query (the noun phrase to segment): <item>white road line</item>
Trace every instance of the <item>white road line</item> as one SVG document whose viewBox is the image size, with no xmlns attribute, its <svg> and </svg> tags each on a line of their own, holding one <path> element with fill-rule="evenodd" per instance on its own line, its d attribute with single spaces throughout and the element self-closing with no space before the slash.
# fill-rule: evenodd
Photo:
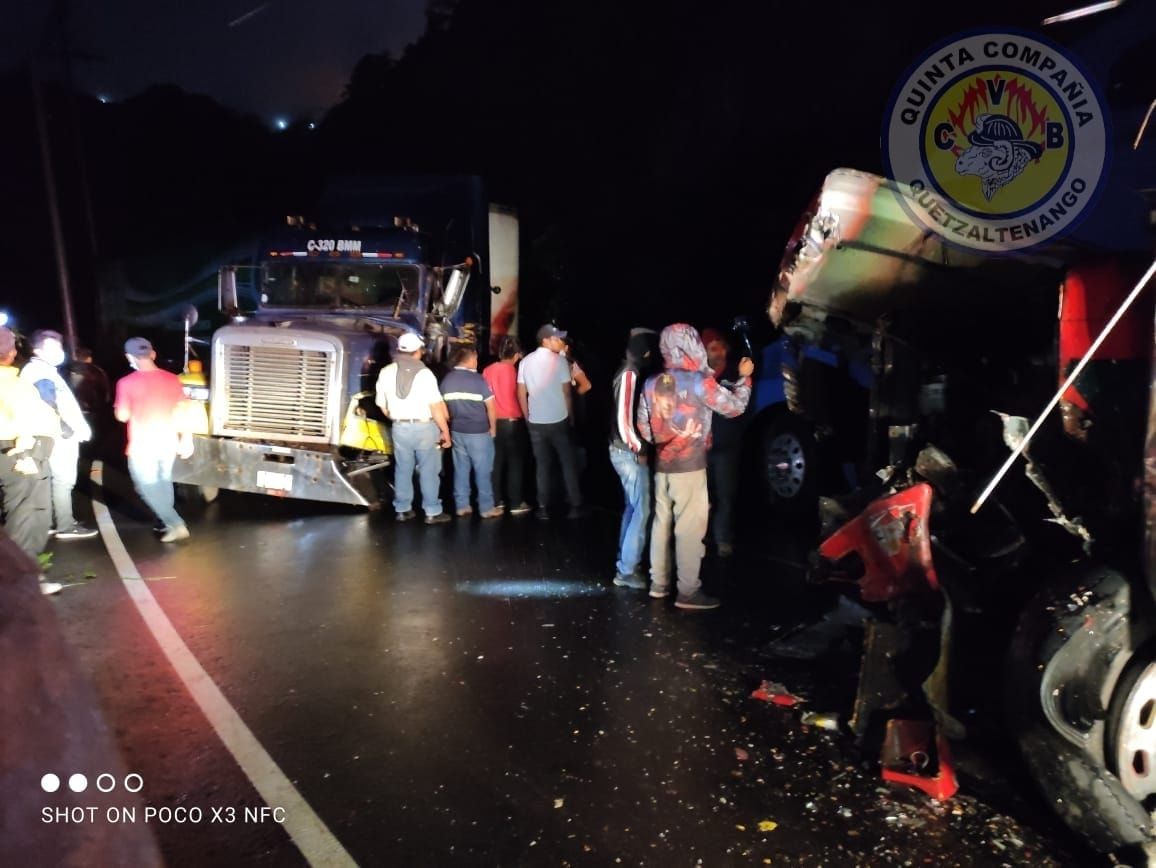
<svg viewBox="0 0 1156 868">
<path fill-rule="evenodd" d="M 94 460 L 91 475 L 99 496 L 93 498 L 93 509 L 105 546 L 130 597 L 169 661 L 221 740 L 236 760 L 267 805 L 285 809 L 283 827 L 311 866 L 356 866 L 355 862 L 268 754 L 185 644 L 151 593 L 119 536 L 114 522 L 103 500 L 102 462 Z"/>
</svg>

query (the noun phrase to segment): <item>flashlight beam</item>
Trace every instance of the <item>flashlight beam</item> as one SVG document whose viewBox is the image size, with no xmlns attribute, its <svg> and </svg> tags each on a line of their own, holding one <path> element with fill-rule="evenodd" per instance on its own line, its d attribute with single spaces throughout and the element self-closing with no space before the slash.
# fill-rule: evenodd
<svg viewBox="0 0 1156 868">
<path fill-rule="evenodd" d="M 1053 409 L 1057 406 L 1065 392 L 1072 386 L 1104 341 L 1138 297 L 1156 272 L 1156 260 L 1154 260 L 1140 280 L 1121 304 L 1073 370 L 1026 433 L 1022 440 L 974 503 L 970 510 L 971 514 L 975 514 L 984 504 L 1041 427 Z"/>
</svg>

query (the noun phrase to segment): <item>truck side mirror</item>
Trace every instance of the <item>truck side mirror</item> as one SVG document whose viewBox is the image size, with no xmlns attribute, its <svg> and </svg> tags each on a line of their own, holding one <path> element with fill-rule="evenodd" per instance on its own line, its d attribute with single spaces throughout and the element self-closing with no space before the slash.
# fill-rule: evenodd
<svg viewBox="0 0 1156 868">
<path fill-rule="evenodd" d="M 457 267 L 450 270 L 446 278 L 442 298 L 443 315 L 450 319 L 456 314 L 464 298 L 465 290 L 469 280 L 469 269 Z"/>
<path fill-rule="evenodd" d="M 236 282 L 236 266 L 227 266 L 220 269 L 218 275 L 218 309 L 229 316 L 239 312 L 239 306 Z"/>
</svg>

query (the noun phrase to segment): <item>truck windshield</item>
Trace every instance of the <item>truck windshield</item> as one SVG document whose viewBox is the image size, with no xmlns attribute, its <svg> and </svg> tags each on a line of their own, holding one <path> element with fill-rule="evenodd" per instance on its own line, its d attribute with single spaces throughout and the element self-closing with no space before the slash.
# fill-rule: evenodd
<svg viewBox="0 0 1156 868">
<path fill-rule="evenodd" d="M 261 303 L 267 307 L 362 308 L 387 308 L 391 311 L 410 311 L 415 309 L 419 286 L 419 270 L 416 266 L 395 264 L 388 265 L 350 264 L 312 261 L 298 262 L 287 261 L 266 264 L 263 271 Z"/>
</svg>

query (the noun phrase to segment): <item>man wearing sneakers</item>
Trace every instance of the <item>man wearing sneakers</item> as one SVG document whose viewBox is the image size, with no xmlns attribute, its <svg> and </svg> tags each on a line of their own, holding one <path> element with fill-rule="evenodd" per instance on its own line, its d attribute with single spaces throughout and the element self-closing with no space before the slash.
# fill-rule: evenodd
<svg viewBox="0 0 1156 868">
<path fill-rule="evenodd" d="M 450 448 L 453 444 L 448 424 L 448 412 L 434 374 L 421 360 L 424 342 L 416 333 L 407 332 L 398 338 L 396 360 L 381 371 L 376 386 L 376 404 L 391 421 L 394 456 L 394 507 L 398 521 L 409 521 L 417 516 L 412 508 L 414 495 L 413 481 L 415 468 L 419 476 L 426 525 L 450 522 L 450 516 L 443 510 L 439 492 L 442 462 L 441 448 Z"/>
<path fill-rule="evenodd" d="M 668 594 L 671 574 L 670 539 L 673 530 L 678 580 L 677 607 L 685 609 L 714 609 L 720 602 L 702 592 L 699 576 L 709 515 L 709 503 L 706 470 L 713 412 L 733 418 L 743 413 L 749 401 L 754 365 L 747 357 L 738 365 L 739 380 L 731 391 L 718 384 L 707 364 L 707 354 L 698 332 L 688 324 L 666 326 L 658 342 L 666 370 L 647 379 L 638 413 L 638 430 L 656 449 L 655 502 L 651 548 L 651 597 L 662 598 Z"/>
<path fill-rule="evenodd" d="M 478 354 L 474 346 L 462 345 L 451 354 L 452 369 L 442 380 L 441 391 L 449 413 L 451 435 L 453 439 L 454 496 L 457 516 L 462 517 L 472 516 L 470 477 L 472 470 L 476 486 L 479 513 L 484 520 L 504 515 L 504 509 L 495 505 L 492 483 L 496 414 L 494 396 L 487 382 L 477 370 Z"/>
<path fill-rule="evenodd" d="M 522 357 L 521 348 L 517 338 L 506 334 L 502 339 L 499 349 L 499 359 L 485 368 L 483 376 L 493 392 L 496 415 L 495 452 L 493 478 L 493 490 L 500 503 L 508 503 L 507 511 L 512 515 L 524 515 L 532 510 L 524 495 L 524 470 L 528 438 L 525 421 L 517 396 L 517 367 Z"/>
<path fill-rule="evenodd" d="M 613 383 L 614 413 L 611 425 L 609 456 L 623 488 L 625 504 L 620 526 L 618 555 L 613 585 L 640 590 L 647 588 L 647 582 L 639 570 L 649 524 L 651 493 L 648 447 L 638 432 L 636 422 L 642 382 L 652 368 L 652 356 L 657 356 L 656 333 L 651 329 L 635 328 L 630 333 L 624 363 L 615 376 Z"/>
<path fill-rule="evenodd" d="M 77 481 L 80 444 L 91 440 L 92 431 L 71 389 L 58 371 L 66 359 L 61 333 L 49 330 L 40 330 L 33 333 L 30 342 L 32 356 L 19 375 L 34 386 L 44 402 L 59 417 L 61 436 L 55 442 L 48 463 L 52 496 L 53 528 L 49 533 L 62 540 L 97 537 L 98 531 L 80 524 L 74 517 L 72 495 Z"/>
<path fill-rule="evenodd" d="M 4 529 L 13 542 L 35 562 L 46 546 L 51 520 L 51 495 L 47 462 L 54 440 L 60 435 L 59 420 L 44 403 L 33 386 L 21 379 L 13 363 L 16 357 L 16 341 L 14 333 L 6 327 L 0 327 L 0 489 L 3 495 Z M 57 594 L 62 588 L 61 583 L 49 582 L 41 575 L 40 590 L 46 594 Z"/>
<path fill-rule="evenodd" d="M 142 337 L 133 337 L 124 343 L 125 356 L 133 372 L 119 380 L 116 385 L 114 412 L 116 419 L 128 426 L 126 452 L 130 476 L 139 495 L 164 526 L 161 542 L 170 543 L 188 539 L 190 534 L 186 524 L 174 507 L 173 467 L 176 457 L 188 458 L 193 452 L 192 434 L 181 429 L 179 408 L 184 398 L 183 385 L 177 376 L 156 365 L 156 354 L 150 342 Z"/>
<path fill-rule="evenodd" d="M 540 347 L 524 359 L 517 370 L 518 400 L 527 421 L 536 468 L 538 507 L 535 515 L 541 520 L 549 520 L 552 466 L 556 456 L 560 464 L 570 508 L 570 518 L 582 518 L 585 513 L 579 482 L 578 464 L 571 428 L 574 420 L 572 402 L 570 365 L 562 354 L 567 333 L 547 323 L 536 332 Z"/>
</svg>

